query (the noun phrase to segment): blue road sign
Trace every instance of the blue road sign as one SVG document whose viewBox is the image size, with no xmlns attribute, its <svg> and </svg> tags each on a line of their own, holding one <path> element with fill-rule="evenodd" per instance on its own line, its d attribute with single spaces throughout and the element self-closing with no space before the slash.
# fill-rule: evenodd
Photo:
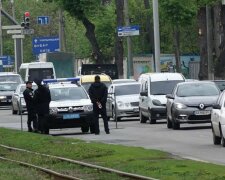
<svg viewBox="0 0 225 180">
<path fill-rule="evenodd" d="M 32 48 L 33 54 L 37 55 L 41 53 L 54 52 L 58 52 L 59 50 L 59 37 L 37 37 L 32 39 Z"/>
<path fill-rule="evenodd" d="M 139 25 L 136 25 L 132 26 L 127 26 L 123 27 L 121 26 L 117 28 L 118 36 L 132 36 L 139 35 L 140 26 Z"/>
<path fill-rule="evenodd" d="M 41 25 L 45 25 L 49 24 L 49 16 L 38 16 L 37 19 L 37 23 Z"/>
<path fill-rule="evenodd" d="M 10 56 L 0 56 L 0 60 L 2 61 L 3 67 L 5 67 L 12 66 L 14 63 L 14 58 L 13 58 Z"/>
</svg>

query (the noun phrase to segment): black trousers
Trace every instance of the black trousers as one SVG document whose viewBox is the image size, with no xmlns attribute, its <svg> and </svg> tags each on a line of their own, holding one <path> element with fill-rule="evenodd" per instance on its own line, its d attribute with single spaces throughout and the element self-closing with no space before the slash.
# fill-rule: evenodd
<svg viewBox="0 0 225 180">
<path fill-rule="evenodd" d="M 32 127 L 31 123 L 33 122 L 33 129 L 37 129 L 38 128 L 37 117 L 36 112 L 34 111 L 29 111 L 28 109 L 28 120 L 27 121 L 28 129 L 32 129 Z"/>
<path fill-rule="evenodd" d="M 38 114 L 38 130 L 42 132 L 42 133 L 46 133 L 45 132 L 48 128 L 47 124 L 47 120 L 48 114 Z"/>
<path fill-rule="evenodd" d="M 100 133 L 99 124 L 99 114 L 101 115 L 102 119 L 103 119 L 105 132 L 109 132 L 108 120 L 106 112 L 106 106 L 107 105 L 103 104 L 101 109 L 99 109 L 97 105 L 93 104 L 94 121 L 95 133 Z"/>
</svg>

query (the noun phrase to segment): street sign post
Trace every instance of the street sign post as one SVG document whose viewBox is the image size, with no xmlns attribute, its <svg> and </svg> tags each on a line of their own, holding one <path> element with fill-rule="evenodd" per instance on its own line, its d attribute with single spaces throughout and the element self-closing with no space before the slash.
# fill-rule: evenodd
<svg viewBox="0 0 225 180">
<path fill-rule="evenodd" d="M 133 26 L 129 26 L 119 27 L 117 29 L 118 35 L 119 37 L 124 36 L 135 36 L 140 34 L 139 31 L 140 27 L 137 25 Z"/>
<path fill-rule="evenodd" d="M 22 29 L 21 34 L 25 35 L 34 34 L 34 29 Z"/>
<path fill-rule="evenodd" d="M 49 16 L 38 16 L 37 19 L 37 23 L 41 25 L 45 25 L 49 24 Z"/>
<path fill-rule="evenodd" d="M 59 37 L 35 37 L 37 38 L 33 38 L 32 42 L 32 46 L 33 54 L 38 55 L 41 53 L 54 52 L 58 52 L 59 50 Z"/>
</svg>

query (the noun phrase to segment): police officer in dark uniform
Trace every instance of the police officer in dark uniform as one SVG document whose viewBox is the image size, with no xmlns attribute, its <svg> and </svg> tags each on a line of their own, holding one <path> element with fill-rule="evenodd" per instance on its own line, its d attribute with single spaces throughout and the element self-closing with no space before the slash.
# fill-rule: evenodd
<svg viewBox="0 0 225 180">
<path fill-rule="evenodd" d="M 28 113 L 28 121 L 27 119 L 28 131 L 30 132 L 35 131 L 33 132 L 37 132 L 37 119 L 35 106 L 33 97 L 34 95 L 32 87 L 32 81 L 27 81 L 26 84 L 26 88 L 23 93 L 26 104 L 27 109 Z M 33 122 L 33 127 L 32 129 L 31 122 Z"/>
<path fill-rule="evenodd" d="M 34 101 L 36 106 L 38 118 L 38 129 L 42 132 L 40 133 L 49 134 L 49 130 L 47 122 L 47 120 L 49 113 L 49 106 L 51 99 L 49 88 L 44 85 L 41 84 L 42 81 L 37 79 L 33 81 L 38 85 L 38 87 L 34 92 Z"/>
<path fill-rule="evenodd" d="M 99 114 L 101 114 L 101 116 L 103 119 L 104 123 L 104 127 L 106 134 L 109 134 L 108 120 L 106 112 L 106 104 L 108 93 L 108 91 L 106 85 L 100 81 L 100 76 L 96 75 L 95 78 L 95 82 L 91 84 L 90 88 L 89 89 L 89 95 L 93 104 L 94 121 L 95 133 L 97 136 L 100 132 L 99 125 Z"/>
</svg>

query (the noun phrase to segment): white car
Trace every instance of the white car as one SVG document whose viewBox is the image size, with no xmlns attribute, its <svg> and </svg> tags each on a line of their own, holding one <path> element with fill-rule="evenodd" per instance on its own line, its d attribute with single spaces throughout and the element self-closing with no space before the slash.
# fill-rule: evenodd
<svg viewBox="0 0 225 180">
<path fill-rule="evenodd" d="M 216 146 L 217 145 L 221 144 L 222 141 L 222 146 L 225 147 L 225 91 L 223 91 L 220 95 L 217 101 L 217 102 L 213 107 L 211 114 L 211 121 L 212 125 L 213 141 Z"/>
<path fill-rule="evenodd" d="M 124 117 L 138 117 L 139 115 L 139 97 L 140 87 L 140 83 L 136 82 L 131 82 L 133 83 L 128 83 L 112 84 L 108 89 L 108 96 L 106 105 L 107 115 L 110 119 L 110 116 L 114 121 L 119 120 Z"/>
<path fill-rule="evenodd" d="M 86 91 L 83 87 L 73 83 L 69 82 L 62 82 L 60 83 L 52 83 L 48 84 L 50 91 L 51 95 L 50 110 L 50 115 L 49 115 L 45 129 L 48 133 L 49 129 L 52 129 L 81 127 L 82 132 L 84 133 L 88 132 L 90 127 L 91 127 L 91 132 L 93 131 L 92 126 L 93 110 L 93 106 L 89 97 Z M 51 81 L 52 82 L 55 80 Z"/>
</svg>

